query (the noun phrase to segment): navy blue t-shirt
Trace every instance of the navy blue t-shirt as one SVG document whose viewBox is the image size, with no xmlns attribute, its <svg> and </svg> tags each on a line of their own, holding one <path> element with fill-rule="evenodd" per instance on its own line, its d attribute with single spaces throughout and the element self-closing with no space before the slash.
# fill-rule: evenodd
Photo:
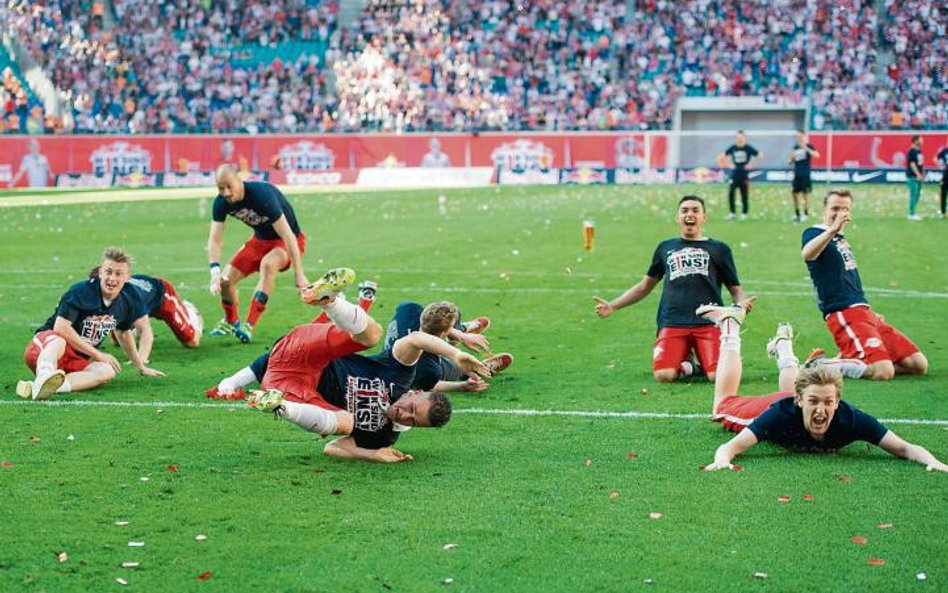
<svg viewBox="0 0 948 593">
<path fill-rule="evenodd" d="M 911 179 L 916 179 L 915 174 L 911 167 L 911 163 L 916 163 L 918 169 L 922 176 L 924 176 L 923 155 L 921 150 L 913 146 L 907 153 L 905 174 Z"/>
<path fill-rule="evenodd" d="M 385 414 L 389 407 L 410 389 L 414 375 L 414 367 L 400 364 L 388 349 L 377 355 L 368 357 L 354 354 L 334 360 L 325 368 L 316 388 L 326 401 L 352 413 L 354 418 L 354 427 L 351 434 L 357 446 L 368 449 L 377 449 L 393 445 L 399 437 L 399 432 Z"/>
<path fill-rule="evenodd" d="M 853 305 L 869 304 L 863 290 L 855 259 L 850 246 L 843 235 L 837 233 L 818 257 L 814 260 L 806 263 L 817 294 L 818 306 L 824 317 Z M 816 225 L 803 231 L 801 248 L 829 228 L 824 225 Z"/>
<path fill-rule="evenodd" d="M 816 440 L 805 429 L 802 410 L 795 402 L 792 395 L 774 403 L 747 427 L 761 441 L 767 441 L 795 451 L 812 452 L 834 452 L 859 439 L 878 446 L 888 429 L 874 417 L 859 410 L 841 400 L 823 440 Z"/>
<path fill-rule="evenodd" d="M 735 144 L 726 149 L 725 153 L 731 160 L 733 167 L 731 174 L 732 179 L 745 179 L 747 176 L 747 165 L 753 158 L 759 154 L 759 151 L 749 144 L 745 144 L 745 146 L 740 147 Z"/>
<path fill-rule="evenodd" d="M 262 240 L 269 240 L 280 239 L 272 225 L 279 219 L 281 215 L 285 215 L 288 223 L 294 235 L 300 236 L 300 229 L 292 206 L 279 189 L 269 183 L 244 181 L 244 200 L 231 204 L 219 195 L 214 200 L 212 210 L 212 219 L 216 222 L 224 222 L 227 215 L 233 216 L 253 228 L 255 237 Z"/>
<path fill-rule="evenodd" d="M 143 275 L 133 275 L 127 282 L 137 290 L 138 290 L 142 301 L 149 314 L 154 314 L 161 307 L 165 292 L 165 288 L 160 278 Z"/>
<path fill-rule="evenodd" d="M 464 374 L 452 361 L 424 351 L 415 366 L 415 371 L 412 388 L 427 391 L 431 391 L 439 381 L 455 381 L 463 378 Z M 383 346 L 383 350 L 390 350 L 398 339 L 420 330 L 421 317 L 424 307 L 416 302 L 407 301 L 399 304 L 388 326 Z M 462 329 L 459 322 L 454 328 Z"/>
<path fill-rule="evenodd" d="M 943 182 L 948 183 L 948 147 L 944 147 L 937 155 L 937 160 L 942 166 L 944 171 L 943 174 Z"/>
<path fill-rule="evenodd" d="M 80 281 L 71 286 L 61 298 L 54 313 L 37 331 L 53 330 L 57 316 L 70 320 L 73 328 L 83 340 L 97 348 L 114 329 L 126 331 L 131 329 L 135 321 L 148 313 L 137 289 L 127 283 L 117 297 L 108 306 L 104 303 L 101 292 L 99 279 Z"/>
<path fill-rule="evenodd" d="M 815 150 L 813 145 L 807 143 L 805 149 L 795 145 L 791 154 L 791 157 L 794 163 L 794 177 L 808 179 L 811 175 L 811 158 L 810 151 Z"/>
<path fill-rule="evenodd" d="M 657 315 L 658 330 L 667 327 L 691 327 L 701 325 L 714 325 L 711 321 L 695 316 L 695 310 L 701 305 L 711 303 L 722 305 L 721 292 L 722 285 L 729 287 L 740 285 L 731 250 L 727 244 L 711 239 L 693 241 L 678 237 L 663 241 L 656 248 L 647 275 L 656 280 L 665 279 Z"/>
<path fill-rule="evenodd" d="M 331 361 L 322 372 L 317 389 L 326 401 L 353 414 L 354 420 L 353 438 L 360 448 L 377 449 L 395 444 L 400 433 L 384 414 L 387 409 L 411 388 L 414 375 L 414 367 L 401 364 L 392 355 L 389 349 L 376 356 L 368 357 L 354 354 Z M 260 382 L 266 373 L 270 352 L 258 356 L 249 367 Z"/>
</svg>

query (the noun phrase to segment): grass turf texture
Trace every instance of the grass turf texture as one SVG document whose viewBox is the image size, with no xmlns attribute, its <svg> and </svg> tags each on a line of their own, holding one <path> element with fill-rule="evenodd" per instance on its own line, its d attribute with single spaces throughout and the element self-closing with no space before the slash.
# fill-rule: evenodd
<svg viewBox="0 0 948 593">
<path fill-rule="evenodd" d="M 411 464 L 379 466 L 325 458 L 318 438 L 255 412 L 216 403 L 213 408 L 60 406 L 26 403 L 0 405 L 3 544 L 0 548 L 0 591 L 79 591 L 108 589 L 121 577 L 137 590 L 426 591 L 636 590 L 649 588 L 673 591 L 824 591 L 945 589 L 948 577 L 943 528 L 948 518 L 945 476 L 857 444 L 831 456 L 796 455 L 762 444 L 739 461 L 746 471 L 705 474 L 696 470 L 728 436 L 715 424 L 701 420 L 501 416 L 464 412 L 482 408 L 706 413 L 712 388 L 703 382 L 659 386 L 651 380 L 650 363 L 657 295 L 604 321 L 594 316 L 592 294 L 612 298 L 643 276 L 657 242 L 678 232 L 673 222 L 678 196 L 693 191 L 709 199 L 708 235 L 731 243 L 745 289 L 761 298 L 744 331 L 745 394 L 773 392 L 777 374 L 762 350 L 777 321 L 795 322 L 798 355 L 833 343 L 819 316 L 799 251 L 800 226 L 789 223 L 789 187 L 756 185 L 752 191 L 752 221 L 724 223 L 724 187 L 520 188 L 298 196 L 292 200 L 311 245 L 304 259 L 311 280 L 328 266 L 346 265 L 381 284 L 374 315 L 384 323 L 400 300 L 453 299 L 467 316 L 489 315 L 493 350 L 514 352 L 517 362 L 486 394 L 455 396 L 456 418 L 443 430 L 412 430 L 398 444 L 417 459 Z M 15 380 L 29 376 L 20 356 L 33 328 L 44 321 L 69 283 L 82 278 L 107 244 L 123 244 L 138 258 L 135 271 L 168 277 L 200 308 L 210 328 L 220 311 L 207 289 L 205 245 L 210 200 L 9 208 L 0 211 L 3 315 L 0 345 L 4 398 L 12 402 Z M 847 382 L 845 398 L 878 417 L 947 419 L 944 329 L 948 245 L 942 221 L 904 222 L 904 187 L 857 187 L 854 223 L 848 233 L 873 305 L 921 346 L 931 360 L 931 376 L 887 383 Z M 250 346 L 206 337 L 199 351 L 184 351 L 160 322 L 152 365 L 169 373 L 163 380 L 142 378 L 128 369 L 107 387 L 61 400 L 194 403 L 203 401 L 201 391 L 247 363 L 290 327 L 315 315 L 295 299 L 290 275 L 284 274 Z M 946 426 L 890 423 L 891 429 L 945 459 L 948 455 Z M 229 220 L 224 253 L 230 256 L 248 234 L 245 226 Z M 582 220 L 597 221 L 595 252 L 582 251 Z M 241 284 L 241 315 L 246 314 L 252 279 Z M 448 195 L 447 216 L 438 214 L 438 194 Z M 120 569 L 122 561 L 140 561 L 138 569 Z M 868 566 L 869 557 L 883 558 L 885 566 Z"/>
</svg>

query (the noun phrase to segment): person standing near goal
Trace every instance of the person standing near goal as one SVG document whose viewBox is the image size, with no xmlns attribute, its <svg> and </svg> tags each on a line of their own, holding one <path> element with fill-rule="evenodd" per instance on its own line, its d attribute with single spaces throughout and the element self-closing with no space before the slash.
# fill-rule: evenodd
<svg viewBox="0 0 948 593">
<path fill-rule="evenodd" d="M 293 267 L 296 285 L 299 290 L 308 284 L 301 264 L 306 245 L 306 236 L 301 232 L 292 206 L 279 189 L 269 183 L 243 181 L 233 165 L 221 165 L 216 172 L 216 181 L 219 193 L 213 202 L 212 219 L 207 247 L 211 278 L 210 289 L 213 294 L 220 294 L 224 317 L 209 334 L 214 337 L 232 335 L 245 344 L 252 339 L 252 332 L 264 310 L 275 287 L 276 274 Z M 237 218 L 253 229 L 253 234 L 235 254 L 228 265 L 222 270 L 219 261 L 221 255 L 225 220 L 228 215 Z M 237 284 L 244 278 L 259 271 L 260 278 L 255 288 L 245 323 L 239 320 Z"/>
<path fill-rule="evenodd" d="M 763 154 L 755 148 L 748 144 L 743 130 L 739 130 L 736 136 L 735 143 L 718 156 L 719 163 L 726 163 L 729 159 L 731 168 L 731 179 L 728 191 L 729 209 L 728 220 L 734 220 L 736 215 L 735 192 L 739 190 L 741 195 L 742 209 L 739 220 L 746 220 L 749 209 L 749 169 L 757 158 L 762 158 Z"/>
<path fill-rule="evenodd" d="M 789 163 L 794 166 L 794 175 L 792 183 L 792 191 L 795 214 L 793 222 L 801 222 L 808 220 L 809 198 L 812 191 L 811 168 L 811 158 L 820 158 L 820 153 L 809 143 L 806 132 L 799 130 L 796 135 L 796 144 L 789 156 Z M 801 205 L 803 210 L 801 215 Z"/>
</svg>

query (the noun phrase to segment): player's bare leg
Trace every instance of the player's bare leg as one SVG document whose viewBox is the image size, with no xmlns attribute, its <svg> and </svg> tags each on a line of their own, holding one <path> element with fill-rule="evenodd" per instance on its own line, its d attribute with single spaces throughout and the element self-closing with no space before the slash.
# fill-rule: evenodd
<svg viewBox="0 0 948 593">
<path fill-rule="evenodd" d="M 80 391 L 89 390 L 109 382 L 117 375 L 110 365 L 100 362 L 94 362 L 86 367 L 83 371 L 74 372 L 66 374 L 66 381 L 72 391 Z"/>
<path fill-rule="evenodd" d="M 290 263 L 289 253 L 281 247 L 270 251 L 261 261 L 259 269 L 260 277 L 253 294 L 247 318 L 248 333 L 257 325 L 259 318 L 265 310 L 268 301 L 275 288 L 276 278 L 282 268 Z"/>
<path fill-rule="evenodd" d="M 320 307 L 338 328 L 350 333 L 354 341 L 368 347 L 374 346 L 381 340 L 382 328 L 366 311 L 342 298 L 335 298 L 355 280 L 355 272 L 347 268 L 336 268 L 329 271 L 316 281 L 301 289 L 301 299 L 306 303 Z"/>
<path fill-rule="evenodd" d="M 894 363 L 894 370 L 896 374 L 925 375 L 928 369 L 928 360 L 922 352 L 917 352 Z"/>
<path fill-rule="evenodd" d="M 221 279 L 221 305 L 224 311 L 224 318 L 208 334 L 213 337 L 231 335 L 235 324 L 239 324 L 238 299 L 237 285 L 245 276 L 244 274 L 229 264 L 225 266 Z"/>
<path fill-rule="evenodd" d="M 737 394 L 742 375 L 742 366 L 740 329 L 746 313 L 743 307 L 737 306 L 728 307 L 713 305 L 705 305 L 696 309 L 696 315 L 714 322 L 721 331 L 720 342 L 720 351 L 715 379 L 715 386 L 712 413 L 715 413 L 720 403 L 723 399 Z"/>
</svg>

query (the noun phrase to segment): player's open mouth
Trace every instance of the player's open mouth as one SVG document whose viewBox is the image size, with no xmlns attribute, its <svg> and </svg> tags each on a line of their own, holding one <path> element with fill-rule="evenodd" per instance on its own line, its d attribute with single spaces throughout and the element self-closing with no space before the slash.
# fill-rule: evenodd
<svg viewBox="0 0 948 593">
<path fill-rule="evenodd" d="M 684 222 L 686 226 L 693 226 L 696 224 L 696 220 L 693 218 L 686 218 L 685 217 Z"/>
</svg>

